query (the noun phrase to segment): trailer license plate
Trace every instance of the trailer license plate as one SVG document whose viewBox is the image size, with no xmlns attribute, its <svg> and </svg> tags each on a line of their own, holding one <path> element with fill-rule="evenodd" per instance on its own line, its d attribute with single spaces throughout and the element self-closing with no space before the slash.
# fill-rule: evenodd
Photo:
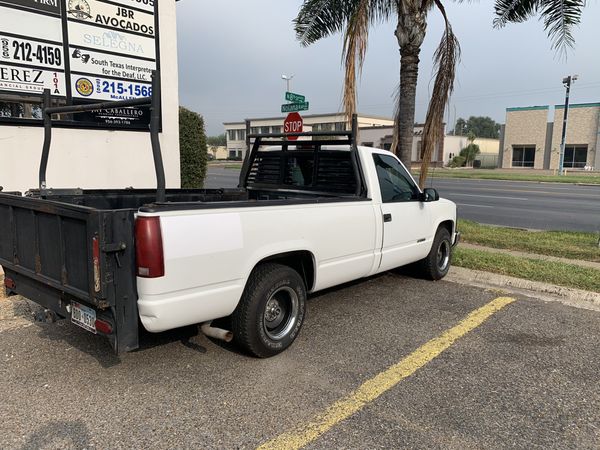
<svg viewBox="0 0 600 450">
<path fill-rule="evenodd" d="M 96 311 L 93 309 L 75 302 L 72 302 L 71 305 L 72 312 L 71 313 L 73 323 L 95 334 L 96 334 Z"/>
</svg>

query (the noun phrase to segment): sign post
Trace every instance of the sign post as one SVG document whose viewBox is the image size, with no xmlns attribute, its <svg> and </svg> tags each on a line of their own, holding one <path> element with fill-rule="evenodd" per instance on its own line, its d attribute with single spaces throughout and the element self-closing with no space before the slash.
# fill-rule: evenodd
<svg viewBox="0 0 600 450">
<path fill-rule="evenodd" d="M 284 121 L 284 133 L 288 134 L 289 133 L 301 133 L 303 130 L 303 119 L 299 113 L 295 112 L 291 112 Z M 287 139 L 294 141 L 298 139 L 298 136 L 288 136 Z"/>
</svg>

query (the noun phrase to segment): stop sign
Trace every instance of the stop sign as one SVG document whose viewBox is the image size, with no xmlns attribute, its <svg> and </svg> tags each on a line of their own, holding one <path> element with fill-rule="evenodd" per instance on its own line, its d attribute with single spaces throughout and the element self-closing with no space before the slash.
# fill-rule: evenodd
<svg viewBox="0 0 600 450">
<path fill-rule="evenodd" d="M 300 114 L 296 112 L 291 112 L 293 113 L 289 113 L 284 122 L 284 134 L 293 133 L 301 133 L 303 130 L 303 120 Z M 288 140 L 297 140 L 299 136 L 288 136 Z"/>
</svg>

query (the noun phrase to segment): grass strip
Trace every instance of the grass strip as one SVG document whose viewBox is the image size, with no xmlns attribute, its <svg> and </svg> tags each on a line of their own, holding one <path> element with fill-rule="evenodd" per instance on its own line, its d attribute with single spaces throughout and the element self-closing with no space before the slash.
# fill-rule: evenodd
<svg viewBox="0 0 600 450">
<path fill-rule="evenodd" d="M 527 258 L 478 250 L 462 248 L 459 246 L 454 250 L 453 265 L 470 269 L 486 271 L 533 281 L 537 281 L 600 293 L 600 271 L 564 263 Z"/>
<path fill-rule="evenodd" d="M 506 173 L 499 173 L 492 170 L 462 171 L 464 170 L 449 170 L 431 169 L 427 177 L 442 178 L 454 178 L 473 179 L 496 180 L 521 181 L 544 182 L 569 183 L 600 184 L 600 175 L 566 175 L 562 176 L 554 175 Z M 413 176 L 418 177 L 419 173 L 417 170 Z"/>
<path fill-rule="evenodd" d="M 514 250 L 558 257 L 596 262 L 600 262 L 600 249 L 598 245 L 599 234 L 594 233 L 559 231 L 530 231 L 521 229 L 501 227 L 489 225 L 483 225 L 473 221 L 460 219 L 458 223 L 458 229 L 462 234 L 461 239 L 465 242 L 496 248 Z"/>
</svg>

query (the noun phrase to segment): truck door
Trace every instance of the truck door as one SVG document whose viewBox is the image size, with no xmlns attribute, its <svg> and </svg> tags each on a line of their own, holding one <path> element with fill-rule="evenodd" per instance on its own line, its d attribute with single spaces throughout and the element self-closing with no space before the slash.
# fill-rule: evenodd
<svg viewBox="0 0 600 450">
<path fill-rule="evenodd" d="M 432 238 L 432 230 L 430 214 L 428 204 L 419 200 L 420 190 L 401 163 L 393 155 L 374 153 L 373 156 L 382 197 L 381 212 L 383 220 L 383 242 L 381 252 L 381 260 L 379 271 L 387 270 L 416 261 L 425 257 L 429 251 Z"/>
</svg>

